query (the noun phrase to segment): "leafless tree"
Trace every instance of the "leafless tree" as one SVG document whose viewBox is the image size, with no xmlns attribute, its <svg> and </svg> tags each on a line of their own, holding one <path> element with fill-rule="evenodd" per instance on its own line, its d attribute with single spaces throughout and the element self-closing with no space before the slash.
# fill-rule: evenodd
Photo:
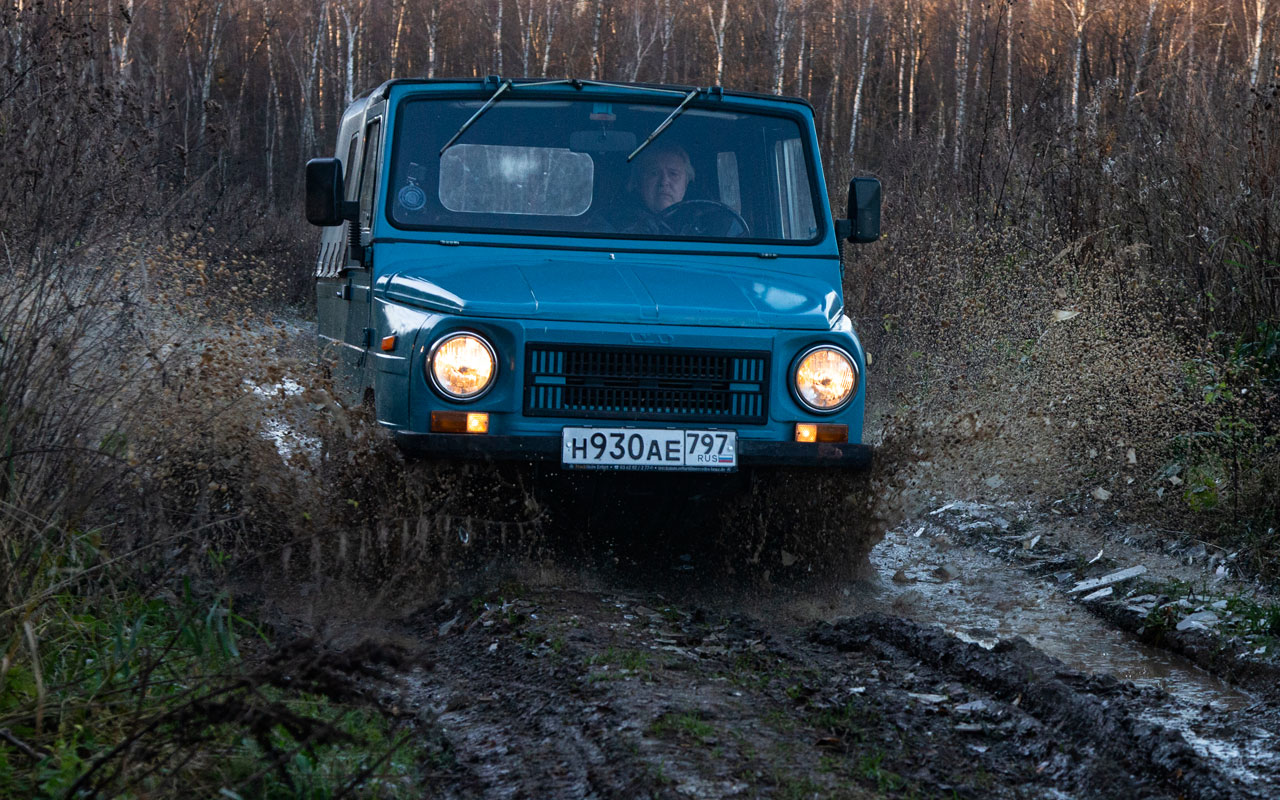
<svg viewBox="0 0 1280 800">
<path fill-rule="evenodd" d="M 710 26 L 716 55 L 714 74 L 714 85 L 722 85 L 725 63 L 725 32 L 728 20 L 729 0 L 721 0 L 719 15 L 715 14 L 711 0 L 707 1 L 705 7 L 707 19 Z"/>
<path fill-rule="evenodd" d="M 861 24 L 857 26 L 860 37 L 861 44 L 858 68 L 858 76 L 854 94 L 848 152 L 852 155 L 855 151 L 861 111 L 863 90 L 868 67 L 868 58 L 872 20 L 874 15 L 874 0 L 866 0 L 866 4 L 859 20 Z"/>
</svg>

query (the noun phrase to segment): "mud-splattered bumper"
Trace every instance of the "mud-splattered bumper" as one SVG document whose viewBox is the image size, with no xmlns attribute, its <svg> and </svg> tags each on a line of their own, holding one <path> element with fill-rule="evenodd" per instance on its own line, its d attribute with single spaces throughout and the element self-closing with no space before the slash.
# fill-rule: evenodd
<svg viewBox="0 0 1280 800">
<path fill-rule="evenodd" d="M 563 450 L 560 436 L 501 436 L 458 434 L 421 434 L 397 432 L 393 434 L 400 449 L 415 455 L 467 459 L 492 460 L 558 461 Z M 849 443 L 799 443 L 738 439 L 738 451 L 741 464 L 748 467 L 767 466 L 863 469 L 871 464 L 873 448 L 869 445 Z"/>
</svg>

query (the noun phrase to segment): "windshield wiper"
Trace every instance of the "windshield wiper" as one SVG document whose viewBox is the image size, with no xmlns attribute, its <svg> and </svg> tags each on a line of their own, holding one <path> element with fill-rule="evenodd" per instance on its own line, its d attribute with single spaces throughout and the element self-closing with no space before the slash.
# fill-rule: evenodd
<svg viewBox="0 0 1280 800">
<path fill-rule="evenodd" d="M 685 96 L 683 100 L 673 111 L 627 158 L 628 163 L 633 159 L 642 151 L 659 135 L 666 129 L 683 110 L 701 91 L 701 89 L 694 89 Z"/>
<path fill-rule="evenodd" d="M 488 110 L 503 93 L 512 87 L 512 81 L 508 79 L 503 81 L 494 93 L 458 130 L 441 149 L 439 155 L 442 156 L 444 152 L 458 140 L 468 128 L 472 126 L 485 111 Z"/>
</svg>

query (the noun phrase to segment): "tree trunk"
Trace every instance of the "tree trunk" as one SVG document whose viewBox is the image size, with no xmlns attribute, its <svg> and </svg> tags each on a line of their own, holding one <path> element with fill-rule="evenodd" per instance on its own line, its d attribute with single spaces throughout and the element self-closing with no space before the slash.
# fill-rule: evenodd
<svg viewBox="0 0 1280 800">
<path fill-rule="evenodd" d="M 503 0 L 497 0 L 496 16 L 493 26 L 493 62 L 496 75 L 502 75 L 503 71 L 502 34 L 503 27 L 504 5 Z"/>
<path fill-rule="evenodd" d="M 549 73 L 552 43 L 554 36 L 559 8 L 558 4 L 553 4 L 553 0 L 546 0 L 545 15 L 544 19 L 545 31 L 540 74 L 545 78 Z"/>
<path fill-rule="evenodd" d="M 714 13 L 711 2 L 707 2 L 705 9 L 712 33 L 716 54 L 715 76 L 713 84 L 718 86 L 722 85 L 725 57 L 725 32 L 728 15 L 728 0 L 722 0 L 718 19 Z"/>
<path fill-rule="evenodd" d="M 520 0 L 516 0 L 517 19 L 519 27 L 518 32 L 520 43 L 521 61 L 522 67 L 521 76 L 529 76 L 532 52 L 532 41 L 534 33 L 534 21 L 533 0 L 524 0 L 524 5 Z"/>
<path fill-rule="evenodd" d="M 868 57 L 870 38 L 870 32 L 874 10 L 874 0 L 868 0 L 861 32 L 861 49 L 859 61 L 859 72 L 854 94 L 850 135 L 848 152 L 852 155 L 855 151 L 860 115 L 862 95 L 868 64 Z"/>
<path fill-rule="evenodd" d="M 437 67 L 438 40 L 439 28 L 439 4 L 433 3 L 428 13 L 427 22 L 427 64 L 426 77 L 435 78 Z"/>
<path fill-rule="evenodd" d="M 1087 21 L 1090 15 L 1088 11 L 1087 0 L 1063 0 L 1063 4 L 1072 20 L 1074 36 L 1074 54 L 1071 91 L 1069 104 L 1072 124 L 1077 125 L 1079 121 L 1079 100 L 1081 84 L 1084 49 L 1084 41 L 1083 32 Z"/>
<path fill-rule="evenodd" d="M 602 72 L 601 68 L 600 37 L 603 14 L 603 0 L 595 0 L 594 17 L 592 28 L 592 40 L 590 56 L 590 78 L 594 80 L 599 78 Z"/>
<path fill-rule="evenodd" d="M 773 54 L 772 85 L 774 94 L 781 94 L 785 78 L 786 52 L 792 29 L 788 6 L 788 0 L 775 0 L 775 10 L 771 32 Z"/>
<path fill-rule="evenodd" d="M 396 76 L 399 58 L 399 54 L 403 32 L 408 0 L 400 0 L 395 10 L 396 14 L 395 19 L 394 32 L 390 55 L 391 61 L 389 76 L 393 80 Z"/>
<path fill-rule="evenodd" d="M 1255 20 L 1254 33 L 1251 45 L 1251 52 L 1249 70 L 1251 87 L 1257 87 L 1261 60 L 1264 28 L 1267 16 L 1268 6 L 1268 0 L 1254 0 L 1255 14 Z"/>
<path fill-rule="evenodd" d="M 1006 17 L 1006 53 L 1005 98 L 1005 115 L 1006 131 L 1012 132 L 1013 100 L 1012 68 L 1013 62 L 1013 0 L 1007 0 L 1005 9 Z"/>
<path fill-rule="evenodd" d="M 805 96 L 807 84 L 806 77 L 806 49 L 808 45 L 807 30 L 807 0 L 799 0 L 800 34 L 796 56 L 796 96 Z"/>
<path fill-rule="evenodd" d="M 963 148 L 964 132 L 966 121 L 966 110 L 968 71 L 968 56 L 970 41 L 970 32 L 972 15 L 971 0 L 961 0 L 960 17 L 960 27 L 957 33 L 955 63 L 955 86 L 956 102 L 954 120 L 954 144 L 953 169 L 959 169 Z"/>
<path fill-rule="evenodd" d="M 1129 102 L 1132 102 L 1138 93 L 1140 86 L 1142 73 L 1147 53 L 1152 24 L 1157 7 L 1158 0 L 1150 0 L 1140 41 L 1135 61 L 1135 70 L 1128 97 Z"/>
<path fill-rule="evenodd" d="M 205 44 L 205 56 L 200 87 L 200 104 L 198 112 L 199 123 L 196 133 L 196 150 L 203 150 L 206 140 L 205 134 L 208 118 L 208 110 L 222 30 L 221 25 L 221 16 L 224 3 L 219 0 L 214 9 Z"/>
</svg>

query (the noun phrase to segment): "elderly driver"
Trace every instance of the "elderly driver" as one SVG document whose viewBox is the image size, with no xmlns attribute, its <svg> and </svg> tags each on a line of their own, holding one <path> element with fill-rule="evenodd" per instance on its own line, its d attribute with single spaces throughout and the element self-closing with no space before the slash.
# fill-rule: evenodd
<svg viewBox="0 0 1280 800">
<path fill-rule="evenodd" d="M 694 170 L 687 152 L 677 145 L 665 146 L 658 145 L 646 149 L 639 157 L 634 176 L 634 188 L 644 206 L 652 213 L 656 214 L 683 201 L 688 184 L 694 179 Z"/>
</svg>

